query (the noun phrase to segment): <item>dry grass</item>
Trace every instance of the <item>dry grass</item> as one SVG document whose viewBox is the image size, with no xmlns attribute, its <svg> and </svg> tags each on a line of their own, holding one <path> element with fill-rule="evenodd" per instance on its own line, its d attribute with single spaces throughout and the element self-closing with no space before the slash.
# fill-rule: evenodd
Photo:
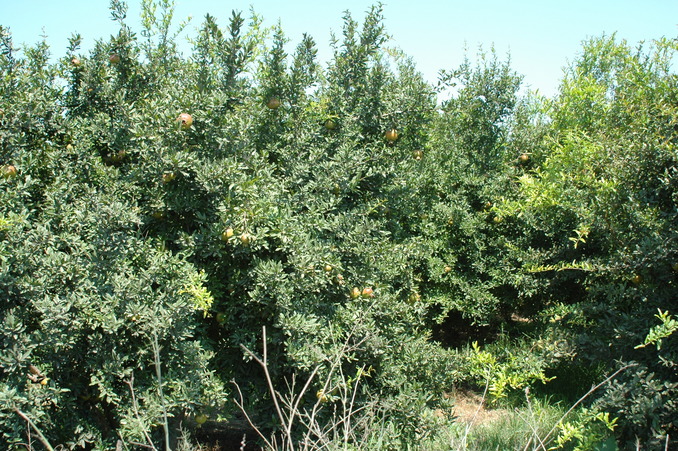
<svg viewBox="0 0 678 451">
<path fill-rule="evenodd" d="M 488 408 L 482 395 L 469 390 L 458 390 L 449 396 L 454 397 L 454 416 L 461 422 L 467 425 L 482 425 L 491 423 L 505 417 L 511 413 L 509 410 L 500 408 L 494 409 Z"/>
</svg>

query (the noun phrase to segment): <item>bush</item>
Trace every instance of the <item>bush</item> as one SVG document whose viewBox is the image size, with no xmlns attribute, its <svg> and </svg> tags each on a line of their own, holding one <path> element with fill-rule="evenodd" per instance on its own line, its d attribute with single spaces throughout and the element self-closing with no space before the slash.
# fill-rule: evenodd
<svg viewBox="0 0 678 451">
<path fill-rule="evenodd" d="M 600 402 L 618 414 L 627 409 L 617 431 L 621 437 L 659 440 L 675 431 L 671 402 L 658 409 L 639 407 L 674 393 L 677 382 L 672 368 L 675 342 L 667 342 L 663 356 L 651 348 L 636 349 L 653 325 L 657 309 L 674 309 L 676 272 L 671 268 L 676 256 L 674 225 L 676 220 L 675 145 L 676 92 L 675 87 L 676 75 L 669 71 L 669 62 L 676 49 L 675 41 L 663 40 L 655 42 L 651 48 L 633 51 L 625 42 L 617 42 L 612 36 L 587 41 L 582 55 L 566 74 L 559 97 L 552 102 L 549 113 L 553 119 L 547 153 L 540 155 L 539 167 L 519 178 L 519 197 L 502 205 L 502 211 L 524 218 L 532 227 L 550 238 L 541 248 L 542 256 L 525 268 L 529 271 L 547 275 L 553 285 L 569 277 L 578 288 L 560 294 L 558 301 L 583 320 L 571 323 L 566 315 L 558 317 L 565 327 L 576 324 L 578 348 L 585 365 L 596 362 L 639 362 L 639 366 L 625 376 L 637 382 L 633 390 L 627 381 L 613 386 Z M 640 427 L 629 411 L 643 410 L 638 418 L 651 422 Z M 656 378 L 660 383 L 646 382 Z"/>
<path fill-rule="evenodd" d="M 435 88 L 425 82 L 410 59 L 387 45 L 382 6 L 371 7 L 362 25 L 346 13 L 341 36 L 332 40 L 333 58 L 325 70 L 318 65 L 314 40 L 306 35 L 289 55 L 283 30 L 234 12 L 224 30 L 211 15 L 205 16 L 188 58 L 177 52 L 171 2 L 142 1 L 141 38 L 126 25 L 126 4 L 115 0 L 110 7 L 120 32 L 83 53 L 76 34 L 64 57 L 51 64 L 45 42 L 17 52 L 3 27 L 0 58 L 0 317 L 3 336 L 0 348 L 0 431 L 10 444 L 25 441 L 25 422 L 47 442 L 108 449 L 118 442 L 170 446 L 181 434 L 180 425 L 231 420 L 239 409 L 227 400 L 235 397 L 265 437 L 279 435 L 284 422 L 275 409 L 276 392 L 292 380 L 311 380 L 298 401 L 299 413 L 324 431 L 317 439 L 373 443 L 398 448 L 437 440 L 435 430 L 449 420 L 434 413 L 448 408 L 444 394 L 455 384 L 491 382 L 495 398 L 509 398 L 532 384 L 546 382 L 564 368 L 595 366 L 593 381 L 619 361 L 640 363 L 596 402 L 621 416 L 617 435 L 658 441 L 674 431 L 669 400 L 675 395 L 673 336 L 665 335 L 661 348 L 637 347 L 656 324 L 657 307 L 672 314 L 675 295 L 675 145 L 676 81 L 668 66 L 676 42 L 661 41 L 648 53 L 607 38 L 591 41 L 564 80 L 558 99 L 519 96 L 521 77 L 491 51 L 442 74 L 439 89 L 452 89 L 455 94 L 438 109 Z M 355 409 L 377 415 L 360 434 L 326 435 L 349 392 Z M 267 329 L 266 373 L 260 367 L 262 326 Z M 326 399 L 311 421 L 305 414 Z M 288 438 L 297 441 L 305 432 L 295 430 Z M 485 337 L 464 335 L 482 330 Z"/>
</svg>

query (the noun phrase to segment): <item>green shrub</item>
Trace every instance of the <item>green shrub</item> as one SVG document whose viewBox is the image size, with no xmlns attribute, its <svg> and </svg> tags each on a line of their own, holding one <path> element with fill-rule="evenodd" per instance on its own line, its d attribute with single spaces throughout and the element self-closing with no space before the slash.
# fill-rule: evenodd
<svg viewBox="0 0 678 451">
<path fill-rule="evenodd" d="M 559 97 L 550 101 L 520 94 L 521 77 L 491 52 L 442 74 L 440 89 L 452 89 L 455 94 L 438 109 L 435 88 L 425 82 L 410 59 L 387 45 L 382 6 L 372 7 L 361 25 L 346 13 L 341 35 L 332 39 L 333 57 L 325 70 L 317 63 L 315 41 L 306 35 L 289 55 L 281 26 L 266 28 L 254 13 L 248 23 L 234 11 L 225 30 L 209 15 L 203 20 L 188 57 L 178 54 L 176 41 L 185 24 L 173 28 L 173 2 L 142 1 L 142 30 L 138 36 L 126 23 L 126 4 L 116 0 L 110 4 L 119 32 L 83 53 L 79 35 L 71 37 L 66 55 L 52 64 L 45 42 L 17 52 L 6 29 L 0 29 L 0 315 L 3 336 L 0 348 L 0 431 L 10 444 L 24 441 L 26 417 L 49 442 L 107 448 L 116 442 L 154 444 L 177 439 L 179 425 L 199 415 L 226 421 L 236 412 L 230 380 L 237 381 L 245 408 L 262 431 L 280 430 L 268 379 L 257 366 L 262 326 L 268 329 L 267 374 L 276 387 L 315 375 L 299 406 L 311 409 L 322 389 L 329 402 L 315 420 L 330 425 L 339 403 L 331 389 L 346 391 L 364 373 L 354 404 L 379 416 L 361 436 L 383 448 L 429 443 L 443 420 L 430 413 L 447 406 L 443 395 L 454 383 L 481 382 L 489 374 L 497 399 L 553 376 L 570 364 L 603 372 L 618 361 L 640 363 L 598 400 L 599 405 L 620 415 L 618 437 L 658 440 L 674 431 L 669 400 L 675 395 L 675 339 L 665 335 L 661 348 L 638 347 L 656 324 L 656 309 L 675 313 L 675 169 L 676 77 L 668 68 L 676 42 L 660 41 L 647 53 L 607 38 L 591 41 L 564 80 Z M 457 328 L 486 331 L 486 346 L 464 351 L 478 336 L 465 337 Z"/>
<path fill-rule="evenodd" d="M 570 306 L 580 318 L 576 323 L 561 315 L 563 331 L 570 330 L 584 365 L 605 362 L 612 368 L 616 361 L 641 363 L 621 376 L 625 381 L 611 386 L 600 402 L 615 413 L 639 412 L 633 415 L 621 415 L 617 433 L 626 440 L 659 440 L 675 431 L 671 403 L 649 408 L 656 400 L 673 396 L 677 381 L 673 370 L 674 341 L 667 342 L 664 356 L 652 348 L 637 348 L 653 325 L 656 309 L 671 310 L 675 305 L 675 271 L 671 268 L 678 252 L 675 245 L 676 197 L 675 187 L 676 137 L 674 123 L 676 119 L 676 75 L 669 70 L 669 62 L 676 49 L 675 41 L 662 40 L 636 50 L 611 36 L 587 41 L 581 56 L 566 74 L 559 97 L 552 102 L 548 111 L 553 122 L 544 146 L 549 150 L 538 157 L 539 166 L 519 178 L 519 196 L 500 205 L 501 212 L 522 217 L 534 230 L 548 237 L 539 250 L 540 256 L 523 266 L 529 272 L 547 276 L 550 284 L 562 284 L 569 278 L 575 287 L 559 294 L 558 302 Z"/>
</svg>

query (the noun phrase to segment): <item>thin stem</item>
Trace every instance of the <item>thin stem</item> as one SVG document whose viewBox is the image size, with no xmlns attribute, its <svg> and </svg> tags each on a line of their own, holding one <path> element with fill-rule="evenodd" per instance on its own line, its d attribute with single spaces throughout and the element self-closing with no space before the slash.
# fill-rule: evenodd
<svg viewBox="0 0 678 451">
<path fill-rule="evenodd" d="M 344 393 L 342 402 L 345 410 L 342 419 L 327 430 L 320 428 L 315 419 L 315 415 L 321 408 L 322 398 L 317 400 L 309 414 L 308 410 L 301 413 L 298 407 L 321 368 L 321 364 L 315 367 L 299 393 L 295 395 L 295 385 L 294 378 L 290 387 L 289 381 L 287 388 L 290 396 L 284 397 L 275 390 L 268 366 L 268 355 L 266 330 L 263 326 L 263 348 L 261 357 L 256 355 L 242 344 L 240 346 L 246 354 L 262 367 L 277 414 L 282 426 L 281 448 L 294 451 L 295 447 L 292 437 L 292 431 L 295 421 L 299 421 L 306 429 L 301 449 L 321 449 L 330 444 L 326 442 L 326 434 L 335 430 L 340 425 L 344 425 L 344 432 L 346 436 L 352 433 L 351 416 L 363 409 L 354 410 L 358 381 L 356 381 L 353 394 L 350 398 L 348 392 Z M 366 337 L 355 344 L 348 345 L 354 334 L 352 330 L 335 359 L 327 359 L 330 363 L 329 373 L 322 388 L 323 392 L 328 393 L 332 375 L 340 366 L 341 361 L 351 349 L 355 349 L 367 339 Z M 240 400 L 235 402 L 257 434 L 261 437 L 269 448 L 279 449 L 275 434 L 269 441 L 253 423 L 244 408 L 244 399 L 240 388 L 236 382 L 232 381 L 236 387 Z M 312 435 L 316 436 L 318 440 L 313 443 L 309 443 Z M 281 407 L 280 402 L 284 402 L 285 412 Z M 346 379 L 342 372 L 342 380 Z"/>
<path fill-rule="evenodd" d="M 134 375 L 132 374 L 129 381 L 126 382 L 130 389 L 132 400 L 132 405 L 136 419 L 139 421 L 139 424 L 142 424 L 139 413 L 138 404 L 135 394 L 133 386 L 134 379 Z M 146 439 L 149 445 L 140 445 L 146 447 L 151 449 L 156 450 L 146 428 L 143 428 L 143 432 Z M 136 446 L 139 444 L 132 443 Z"/>
<path fill-rule="evenodd" d="M 536 417 L 532 408 L 532 404 L 529 397 L 529 387 L 525 389 L 525 393 L 528 409 L 530 416 L 531 421 L 524 419 L 530 428 L 537 442 L 539 442 L 541 448 L 545 451 L 548 451 L 543 441 L 540 439 L 538 429 L 537 431 L 537 426 L 535 421 Z M 527 450 L 527 444 L 525 448 Z M 518 414 L 520 415 L 522 419 L 522 415 Z"/>
<path fill-rule="evenodd" d="M 462 437 L 462 441 L 461 445 L 465 447 L 467 442 L 470 431 L 485 402 L 488 391 L 489 391 L 490 379 L 489 372 L 486 377 L 486 382 L 480 404 L 478 406 L 473 416 L 470 421 L 466 426 L 464 436 Z"/>
<path fill-rule="evenodd" d="M 14 410 L 20 417 L 26 421 L 29 425 L 36 433 L 39 439 L 48 451 L 54 451 L 54 449 L 46 438 L 31 419 L 23 412 L 19 408 L 15 407 Z"/>
<path fill-rule="evenodd" d="M 157 450 L 154 445 L 150 445 L 138 442 L 132 441 L 128 442 L 132 445 L 144 448 L 152 449 L 153 450 Z"/>
<path fill-rule="evenodd" d="M 617 375 L 623 371 L 629 368 L 638 365 L 636 364 L 628 364 L 619 369 L 612 374 L 604 380 L 592 388 L 575 403 L 568 410 L 556 423 L 553 427 L 544 438 L 542 441 L 544 443 L 548 443 L 549 437 L 553 434 L 556 429 L 572 411 L 588 397 L 594 392 L 602 386 L 611 380 Z"/>
<path fill-rule="evenodd" d="M 298 411 L 298 407 L 304 395 L 308 389 L 312 381 L 319 370 L 320 366 L 316 366 L 311 374 L 307 380 L 304 386 L 298 396 L 293 406 L 292 414 L 291 415 L 291 419 L 295 417 Z M 288 432 L 288 437 L 291 433 L 292 421 L 290 420 Z"/>
<path fill-rule="evenodd" d="M 167 451 L 171 451 L 169 433 L 168 417 L 167 410 L 162 388 L 162 380 L 160 358 L 160 351 L 157 336 L 154 332 L 153 339 L 153 346 L 155 363 L 157 382 L 158 380 L 158 393 L 161 403 L 163 411 L 163 426 L 165 438 L 165 448 Z"/>
<path fill-rule="evenodd" d="M 360 369 L 355 384 L 351 397 L 348 409 L 348 414 L 345 422 L 344 429 L 344 447 L 347 448 L 348 446 L 349 437 L 352 433 L 351 425 L 351 421 L 352 417 L 355 412 L 354 409 L 356 397 L 358 391 L 358 387 L 364 370 L 366 365 L 363 365 Z"/>
<path fill-rule="evenodd" d="M 241 344 L 241 348 L 257 362 L 262 368 L 264 372 L 269 390 L 272 396 L 275 408 L 282 425 L 287 426 L 287 419 L 283 414 L 278 401 L 278 395 L 274 388 L 270 374 L 268 370 L 267 353 L 267 348 L 266 327 L 263 325 L 263 360 L 258 357 L 251 351 Z"/>
<path fill-rule="evenodd" d="M 244 406 L 244 399 L 242 393 L 238 384 L 233 380 L 232 382 L 235 386 L 239 396 L 240 401 L 234 400 L 235 404 L 237 405 L 244 415 L 246 419 L 249 424 L 266 444 L 269 449 L 275 449 L 274 447 L 254 424 L 251 420 Z"/>
</svg>

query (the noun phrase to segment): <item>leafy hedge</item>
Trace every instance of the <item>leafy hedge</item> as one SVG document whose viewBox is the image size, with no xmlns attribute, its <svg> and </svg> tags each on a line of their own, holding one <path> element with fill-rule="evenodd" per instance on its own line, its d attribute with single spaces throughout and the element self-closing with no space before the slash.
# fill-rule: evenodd
<svg viewBox="0 0 678 451">
<path fill-rule="evenodd" d="M 114 0 L 110 6 L 120 32 L 83 53 L 78 35 L 72 38 L 66 55 L 52 64 L 44 42 L 18 52 L 3 27 L 0 60 L 0 316 L 3 339 L 0 348 L 0 431 L 9 444 L 25 442 L 27 417 L 49 442 L 99 448 L 174 440 L 187 420 L 228 419 L 236 414 L 234 379 L 258 425 L 278 428 L 263 372 L 241 346 L 260 354 L 262 325 L 268 330 L 267 364 L 277 388 L 293 377 L 317 376 L 301 405 L 310 407 L 353 388 L 358 405 L 375 405 L 389 426 L 391 447 L 424 442 L 442 419 L 432 413 L 446 406 L 445 393 L 457 384 L 490 382 L 498 399 L 529 384 L 548 387 L 596 362 L 592 380 L 629 362 L 636 363 L 596 397 L 596 407 L 620 418 L 616 433 L 621 444 L 639 437 L 651 447 L 675 432 L 676 339 L 667 332 L 661 344 L 638 347 L 658 321 L 657 310 L 676 312 L 676 247 L 678 83 L 669 65 L 678 44 L 666 39 L 636 50 L 610 36 L 589 41 L 564 78 L 559 95 L 551 100 L 520 94 L 521 77 L 491 52 L 442 74 L 439 87 L 428 86 L 410 59 L 387 46 L 381 6 L 371 7 L 362 26 L 346 13 L 342 36 L 332 41 L 334 56 L 325 69 L 317 63 L 314 39 L 306 35 L 289 56 L 281 27 L 265 28 L 255 15 L 248 24 L 235 12 L 224 30 L 211 15 L 205 18 L 188 58 L 177 52 L 170 4 L 144 0 L 141 39 L 125 24 L 126 4 Z M 486 330 L 488 342 L 502 330 L 509 349 L 488 355 L 461 332 Z M 440 89 L 454 90 L 451 100 L 435 104 Z M 332 420 L 331 409 L 324 409 L 318 417 Z M 511 330 L 528 334 L 513 342 Z"/>
</svg>

